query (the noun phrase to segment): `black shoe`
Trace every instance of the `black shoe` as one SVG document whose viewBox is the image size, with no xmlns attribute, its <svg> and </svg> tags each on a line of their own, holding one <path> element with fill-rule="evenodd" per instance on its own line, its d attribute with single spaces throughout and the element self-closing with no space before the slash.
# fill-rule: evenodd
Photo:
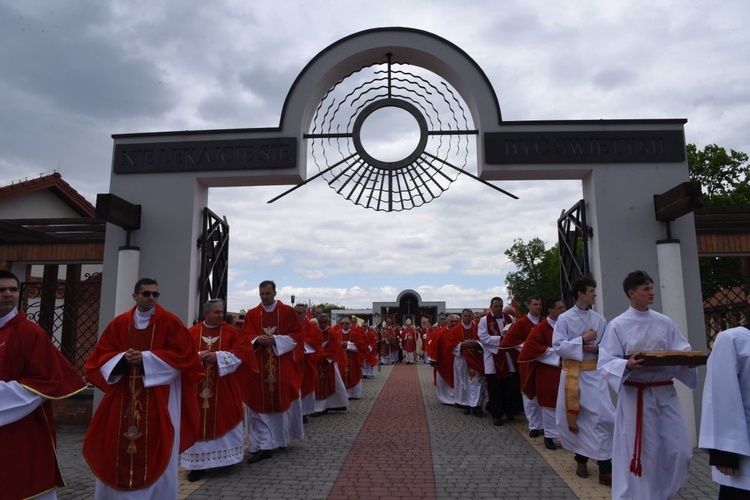
<svg viewBox="0 0 750 500">
<path fill-rule="evenodd" d="M 467 407 L 469 406 L 465 407 L 464 407 L 463 411 L 464 415 L 470 415 L 471 413 L 471 407 Z"/>
<path fill-rule="evenodd" d="M 194 482 L 200 480 L 204 474 L 204 470 L 193 470 L 188 473 L 188 474 L 187 478 L 189 482 Z"/>
<path fill-rule="evenodd" d="M 507 419 L 510 423 L 511 422 L 515 421 L 515 415 L 507 415 Z"/>
<path fill-rule="evenodd" d="M 260 450 L 257 452 L 251 453 L 250 457 L 247 461 L 247 463 L 255 463 L 264 460 L 272 458 L 272 450 Z"/>
<path fill-rule="evenodd" d="M 544 441 L 545 447 L 550 450 L 556 450 L 557 448 L 552 438 L 546 438 L 545 436 Z"/>
<path fill-rule="evenodd" d="M 496 426 L 500 426 L 502 425 L 502 421 L 501 418 L 493 418 L 492 421 L 493 425 Z"/>
<path fill-rule="evenodd" d="M 309 419 L 307 415 L 303 415 L 302 420 L 303 424 L 306 423 L 308 423 Z"/>
<path fill-rule="evenodd" d="M 475 416 L 479 417 L 483 417 L 483 411 L 481 407 L 479 406 L 477 406 L 472 408 L 472 412 Z"/>
<path fill-rule="evenodd" d="M 534 438 L 535 438 L 541 435 L 542 434 L 542 430 L 536 429 L 532 429 L 529 433 L 529 437 Z"/>
<path fill-rule="evenodd" d="M 342 412 L 347 411 L 347 407 L 333 407 L 335 408 L 330 408 L 327 410 L 325 411 L 332 411 L 336 412 L 340 411 Z"/>
</svg>

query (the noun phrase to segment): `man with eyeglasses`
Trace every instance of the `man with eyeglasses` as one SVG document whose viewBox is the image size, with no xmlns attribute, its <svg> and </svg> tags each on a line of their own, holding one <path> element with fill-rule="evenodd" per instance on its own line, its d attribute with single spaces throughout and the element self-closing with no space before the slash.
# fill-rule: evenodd
<svg viewBox="0 0 750 500">
<path fill-rule="evenodd" d="M 86 384 L 70 363 L 51 342 L 48 333 L 29 320 L 16 309 L 19 302 L 19 279 L 12 273 L 3 269 L 0 273 L 0 442 L 4 451 L 0 454 L 0 482 L 3 498 L 56 498 L 56 487 L 65 487 L 56 454 L 56 436 L 51 404 L 51 400 L 68 397 L 84 389 Z"/>
<path fill-rule="evenodd" d="M 258 368 L 254 350 L 246 334 L 224 321 L 224 301 L 220 299 L 210 299 L 203 306 L 204 320 L 189 329 L 196 350 L 201 360 L 205 373 L 197 385 L 197 399 L 200 409 L 200 421 L 198 441 L 180 456 L 180 465 L 189 471 L 187 481 L 194 482 L 199 480 L 207 469 L 229 466 L 240 462 L 244 459 L 243 394 L 252 376 L 257 376 Z"/>
<path fill-rule="evenodd" d="M 177 498 L 179 454 L 195 443 L 198 433 L 199 416 L 195 385 L 202 375 L 203 369 L 188 330 L 179 318 L 159 305 L 158 283 L 150 278 L 142 278 L 135 284 L 133 296 L 136 307 L 114 318 L 101 335 L 98 344 L 85 365 L 87 379 L 105 393 L 90 423 L 83 446 L 83 454 L 96 477 L 95 498 Z"/>
</svg>

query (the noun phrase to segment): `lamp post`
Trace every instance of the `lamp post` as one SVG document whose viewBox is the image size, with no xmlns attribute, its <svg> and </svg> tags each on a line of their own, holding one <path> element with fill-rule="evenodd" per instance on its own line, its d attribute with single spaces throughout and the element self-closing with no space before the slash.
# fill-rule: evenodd
<svg viewBox="0 0 750 500">
<path fill-rule="evenodd" d="M 377 334 L 378 338 L 377 344 L 378 356 L 378 372 L 381 372 L 381 368 L 382 364 L 381 359 L 381 323 L 380 325 L 381 319 L 381 314 L 376 311 L 373 315 L 373 320 L 376 327 Z"/>
<path fill-rule="evenodd" d="M 291 296 L 291 305 L 294 306 L 295 302 L 295 296 L 293 293 Z"/>
</svg>

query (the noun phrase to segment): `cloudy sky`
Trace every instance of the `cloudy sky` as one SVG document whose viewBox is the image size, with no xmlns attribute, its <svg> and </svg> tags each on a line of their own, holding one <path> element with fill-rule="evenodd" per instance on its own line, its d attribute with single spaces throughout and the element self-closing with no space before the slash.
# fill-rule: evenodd
<svg viewBox="0 0 750 500">
<path fill-rule="evenodd" d="M 515 1 L 274 1 L 102 1 L 10 0 L 0 2 L 0 185 L 58 170 L 66 181 L 93 203 L 97 193 L 109 192 L 112 134 L 158 131 L 265 127 L 278 126 L 282 103 L 294 79 L 311 58 L 332 43 L 355 32 L 376 27 L 399 26 L 428 30 L 460 46 L 483 68 L 496 91 L 504 120 L 551 120 L 687 118 L 686 139 L 700 147 L 712 143 L 750 153 L 750 8 L 745 0 L 715 2 L 682 0 L 539 2 Z M 553 181 L 495 183 L 520 197 L 517 202 L 462 175 L 445 194 L 428 205 L 407 212 L 381 213 L 354 206 L 318 180 L 269 206 L 266 202 L 286 189 L 282 186 L 214 189 L 208 203 L 215 213 L 226 216 L 231 226 L 229 309 L 236 310 L 257 305 L 257 282 L 268 278 L 276 280 L 282 301 L 294 293 L 298 301 L 331 302 L 353 308 L 369 306 L 372 301 L 393 300 L 402 289 L 414 289 L 426 300 L 445 300 L 449 307 L 485 306 L 492 295 L 506 296 L 505 274 L 514 269 L 503 252 L 517 239 L 542 238 L 549 246 L 556 242 L 555 220 L 581 197 L 580 183 Z"/>
</svg>

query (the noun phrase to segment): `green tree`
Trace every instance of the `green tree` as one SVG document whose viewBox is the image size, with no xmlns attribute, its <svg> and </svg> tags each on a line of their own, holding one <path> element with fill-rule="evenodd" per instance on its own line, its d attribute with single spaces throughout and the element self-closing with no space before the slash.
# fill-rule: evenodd
<svg viewBox="0 0 750 500">
<path fill-rule="evenodd" d="M 747 153 L 731 150 L 728 154 L 725 149 L 714 144 L 706 145 L 702 151 L 693 144 L 687 144 L 687 157 L 691 180 L 699 182 L 702 187 L 704 204 L 708 206 L 724 206 L 742 204 L 750 204 L 750 183 L 748 157 Z"/>
<path fill-rule="evenodd" d="M 706 145 L 702 151 L 693 144 L 687 144 L 687 158 L 691 180 L 700 182 L 703 194 L 702 201 L 707 206 L 750 205 L 750 186 L 748 154 L 732 150 L 728 154 L 725 149 L 714 144 Z M 699 262 L 703 300 L 710 298 L 718 291 L 743 284 L 740 257 L 700 257 Z"/>
<path fill-rule="evenodd" d="M 508 249 L 504 253 L 516 267 L 516 271 L 508 273 L 506 277 L 506 283 L 511 300 L 515 299 L 522 313 L 526 313 L 525 300 L 532 295 L 539 295 L 543 300 L 549 297 L 560 295 L 559 259 L 559 253 L 557 244 L 547 250 L 544 242 L 538 238 L 533 238 L 526 243 L 521 239 L 514 240 L 514 244 Z"/>
<path fill-rule="evenodd" d="M 323 312 L 330 315 L 332 310 L 342 310 L 347 308 L 340 305 L 329 303 L 321 303 L 319 304 L 314 304 L 310 307 L 314 312 L 316 308 L 322 308 Z"/>
</svg>

